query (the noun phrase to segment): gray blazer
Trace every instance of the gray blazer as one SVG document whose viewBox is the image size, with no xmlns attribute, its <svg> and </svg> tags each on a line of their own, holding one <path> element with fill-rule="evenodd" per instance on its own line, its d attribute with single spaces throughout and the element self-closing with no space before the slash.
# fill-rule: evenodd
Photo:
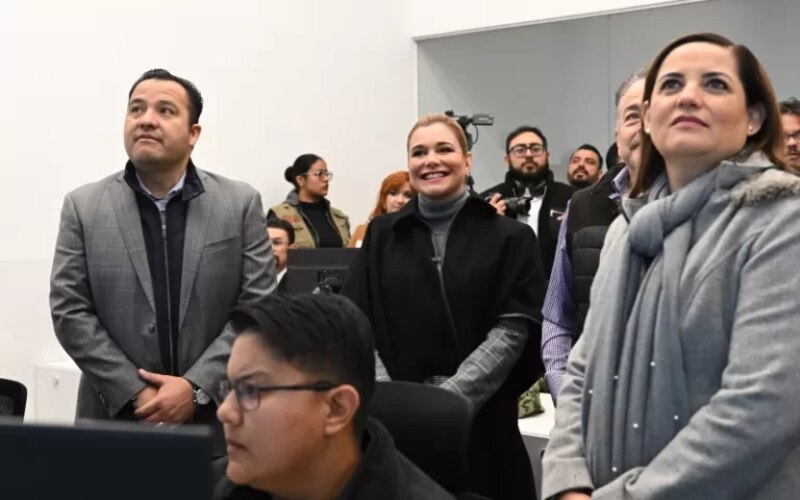
<svg viewBox="0 0 800 500">
<path fill-rule="evenodd" d="M 139 368 L 164 374 L 159 348 L 153 292 L 141 221 L 135 195 L 123 178 L 124 172 L 119 172 L 100 181 L 83 186 L 68 194 L 64 200 L 51 278 L 50 305 L 56 337 L 83 373 L 78 397 L 77 418 L 112 419 L 146 385 L 137 374 Z M 182 376 L 206 391 L 219 404 L 217 386 L 225 374 L 233 333 L 227 322 L 229 312 L 239 302 L 259 300 L 275 290 L 274 261 L 267 236 L 266 222 L 259 195 L 251 186 L 197 169 L 206 192 L 189 201 L 186 223 L 181 290 L 177 365 Z"/>
</svg>

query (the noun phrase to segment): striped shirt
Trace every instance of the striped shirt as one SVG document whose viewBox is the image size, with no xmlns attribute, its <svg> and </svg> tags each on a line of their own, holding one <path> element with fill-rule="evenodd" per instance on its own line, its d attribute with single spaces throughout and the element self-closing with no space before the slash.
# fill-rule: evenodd
<svg viewBox="0 0 800 500">
<path fill-rule="evenodd" d="M 564 214 L 559 233 L 554 263 L 548 288 L 543 307 L 542 346 L 542 356 L 546 371 L 545 376 L 554 402 L 560 390 L 572 343 L 573 333 L 577 319 L 572 268 L 566 244 L 567 224 L 569 212 L 569 205 Z M 612 180 L 614 192 L 608 198 L 616 200 L 629 190 L 630 178 L 629 169 L 625 167 Z"/>
</svg>

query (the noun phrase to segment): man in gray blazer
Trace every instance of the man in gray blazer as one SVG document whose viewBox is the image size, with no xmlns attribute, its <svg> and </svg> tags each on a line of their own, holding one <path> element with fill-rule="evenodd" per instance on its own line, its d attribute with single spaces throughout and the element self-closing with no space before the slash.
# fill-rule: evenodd
<svg viewBox="0 0 800 500">
<path fill-rule="evenodd" d="M 82 371 L 77 408 L 77 418 L 143 420 L 158 424 L 214 423 L 220 381 L 225 378 L 225 368 L 234 334 L 227 322 L 228 313 L 238 304 L 263 298 L 275 291 L 274 261 L 267 237 L 266 222 L 259 195 L 251 186 L 195 168 L 190 156 L 201 131 L 202 96 L 192 83 L 160 69 L 146 72 L 131 88 L 124 129 L 125 146 L 129 159 L 124 170 L 69 193 L 64 201 L 51 279 L 50 307 L 57 338 Z"/>
</svg>

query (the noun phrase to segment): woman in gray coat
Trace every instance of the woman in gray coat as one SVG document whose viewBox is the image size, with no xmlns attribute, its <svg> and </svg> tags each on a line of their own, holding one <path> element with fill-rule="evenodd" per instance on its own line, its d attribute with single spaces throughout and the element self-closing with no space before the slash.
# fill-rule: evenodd
<svg viewBox="0 0 800 500">
<path fill-rule="evenodd" d="M 571 356 L 544 465 L 543 497 L 565 499 L 763 499 L 796 498 L 800 493 L 800 191 L 800 179 L 782 171 L 782 130 L 773 90 L 762 66 L 748 49 L 712 33 L 682 36 L 660 51 L 646 77 L 643 113 L 643 161 L 621 215 L 609 232 L 591 295 L 592 306 L 582 336 Z"/>
</svg>

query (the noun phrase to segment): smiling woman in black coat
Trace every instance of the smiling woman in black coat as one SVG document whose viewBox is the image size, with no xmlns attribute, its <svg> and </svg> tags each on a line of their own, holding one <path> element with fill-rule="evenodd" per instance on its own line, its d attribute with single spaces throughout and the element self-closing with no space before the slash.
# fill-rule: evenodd
<svg viewBox="0 0 800 500">
<path fill-rule="evenodd" d="M 472 163 L 465 135 L 457 123 L 443 115 L 425 115 L 414 125 L 408 138 L 409 172 L 412 186 L 419 194 L 398 212 L 373 219 L 343 291 L 368 315 L 376 333 L 378 378 L 433 383 L 468 397 L 477 410 L 470 445 L 470 484 L 473 491 L 499 500 L 536 498 L 532 470 L 517 424 L 517 397 L 544 372 L 538 350 L 540 339 L 540 313 L 545 287 L 535 236 L 530 227 L 501 216 L 484 200 L 468 194 L 465 181 Z"/>
</svg>

